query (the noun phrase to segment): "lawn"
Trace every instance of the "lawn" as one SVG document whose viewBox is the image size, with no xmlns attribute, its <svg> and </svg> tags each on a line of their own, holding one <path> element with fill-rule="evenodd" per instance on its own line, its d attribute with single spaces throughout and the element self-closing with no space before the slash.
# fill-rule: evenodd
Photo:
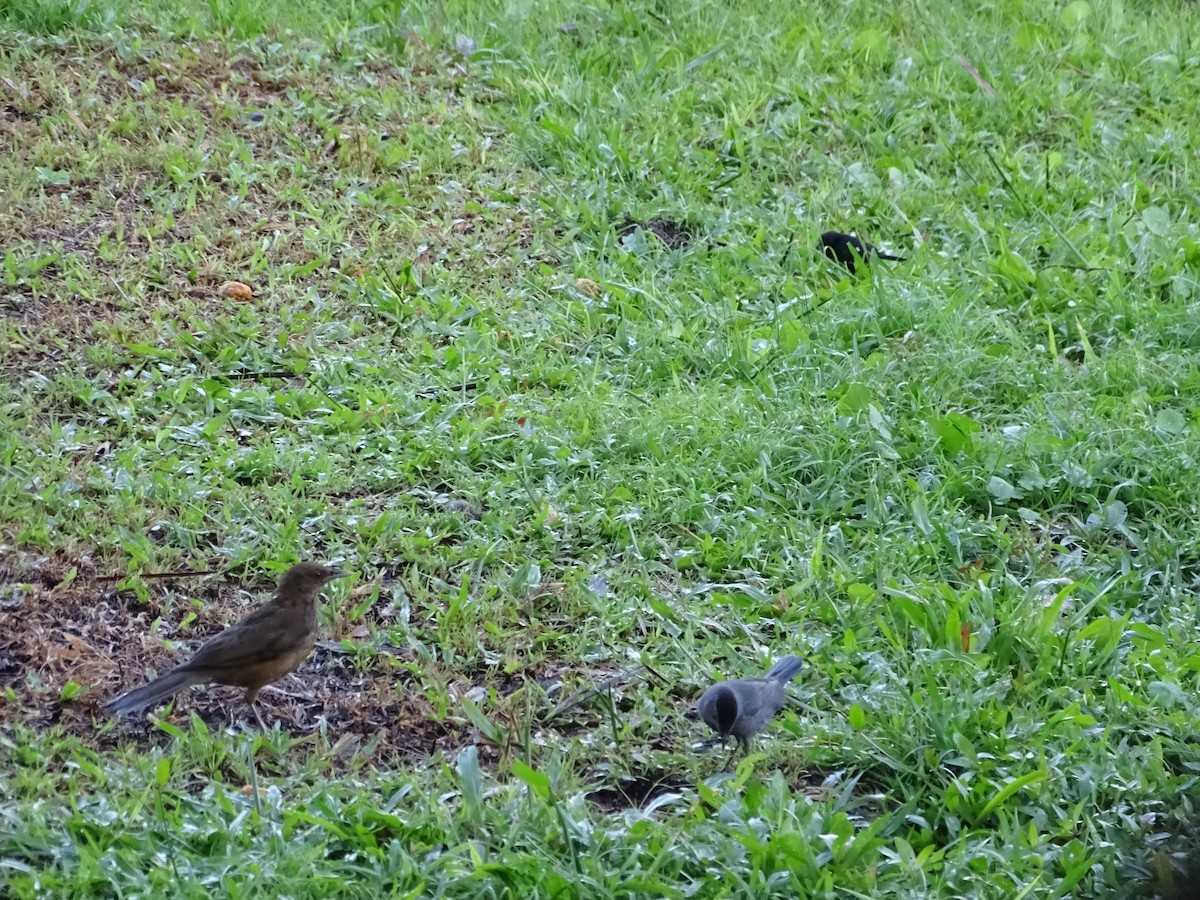
<svg viewBox="0 0 1200 900">
<path fill-rule="evenodd" d="M 314 0 L 0 0 L 0 894 L 33 897 L 1193 897 L 1200 767 L 1200 508 L 1200 9 L 1180 2 L 837 2 L 470 0 L 319 3 Z M 114 721 L 101 704 L 167 667 L 265 598 L 284 569 L 304 558 L 343 566 L 321 601 L 322 639 L 303 667 L 260 695 L 266 734 L 232 687 L 190 691 L 148 715 Z M 759 674 L 788 652 L 804 658 L 785 707 L 744 755 L 723 750 L 687 711 L 715 679 Z M 850 275 L 814 249 L 823 231 L 854 231 L 897 256 Z M 230 280 L 251 286 L 249 300 L 220 289 Z"/>
</svg>

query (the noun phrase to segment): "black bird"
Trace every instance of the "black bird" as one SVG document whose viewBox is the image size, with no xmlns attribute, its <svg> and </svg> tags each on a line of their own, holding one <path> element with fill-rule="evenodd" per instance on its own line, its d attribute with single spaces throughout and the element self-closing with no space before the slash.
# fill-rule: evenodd
<svg viewBox="0 0 1200 900">
<path fill-rule="evenodd" d="M 864 242 L 854 235 L 833 231 L 827 231 L 820 236 L 819 246 L 828 258 L 845 266 L 851 274 L 855 274 L 857 261 L 868 262 L 871 256 L 893 261 L 904 261 L 903 258 L 885 253 L 869 243 Z"/>
</svg>

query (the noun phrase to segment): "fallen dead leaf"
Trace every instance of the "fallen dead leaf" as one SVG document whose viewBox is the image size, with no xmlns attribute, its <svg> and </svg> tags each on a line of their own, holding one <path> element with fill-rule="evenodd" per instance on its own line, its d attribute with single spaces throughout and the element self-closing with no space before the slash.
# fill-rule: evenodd
<svg viewBox="0 0 1200 900">
<path fill-rule="evenodd" d="M 357 601 L 363 599 L 377 589 L 381 582 L 381 578 L 377 578 L 370 581 L 364 582 L 356 586 L 349 594 L 347 599 L 351 601 Z"/>
<path fill-rule="evenodd" d="M 602 293 L 602 287 L 596 282 L 587 278 L 578 278 L 575 283 L 576 289 L 587 296 L 594 297 Z"/>
</svg>

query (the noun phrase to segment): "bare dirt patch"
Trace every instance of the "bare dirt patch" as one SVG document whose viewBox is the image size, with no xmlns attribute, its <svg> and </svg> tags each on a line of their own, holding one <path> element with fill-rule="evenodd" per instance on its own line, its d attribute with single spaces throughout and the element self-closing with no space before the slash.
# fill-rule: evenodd
<svg viewBox="0 0 1200 900">
<path fill-rule="evenodd" d="M 688 223 L 657 216 L 643 222 L 632 219 L 626 219 L 617 229 L 618 236 L 624 236 L 633 232 L 639 227 L 658 238 L 671 250 L 681 249 L 691 242 L 695 231 L 694 227 Z"/>
<path fill-rule="evenodd" d="M 587 794 L 587 800 L 605 813 L 618 813 L 628 809 L 642 809 L 664 796 L 675 793 L 690 786 L 690 782 L 676 773 L 662 772 L 645 772 L 619 782 L 611 786 L 594 790 Z"/>
</svg>

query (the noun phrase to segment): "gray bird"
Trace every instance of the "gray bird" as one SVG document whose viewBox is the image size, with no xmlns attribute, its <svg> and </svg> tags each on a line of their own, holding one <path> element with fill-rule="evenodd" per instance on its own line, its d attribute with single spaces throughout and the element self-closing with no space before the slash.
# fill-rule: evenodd
<svg viewBox="0 0 1200 900">
<path fill-rule="evenodd" d="M 770 718 L 782 708 L 786 701 L 785 687 L 800 669 L 802 664 L 800 657 L 789 655 L 778 660 L 764 678 L 745 678 L 720 682 L 709 688 L 702 696 L 697 705 L 697 712 L 704 722 L 720 735 L 723 749 L 731 734 L 748 753 L 750 737 L 762 730 Z"/>
</svg>

